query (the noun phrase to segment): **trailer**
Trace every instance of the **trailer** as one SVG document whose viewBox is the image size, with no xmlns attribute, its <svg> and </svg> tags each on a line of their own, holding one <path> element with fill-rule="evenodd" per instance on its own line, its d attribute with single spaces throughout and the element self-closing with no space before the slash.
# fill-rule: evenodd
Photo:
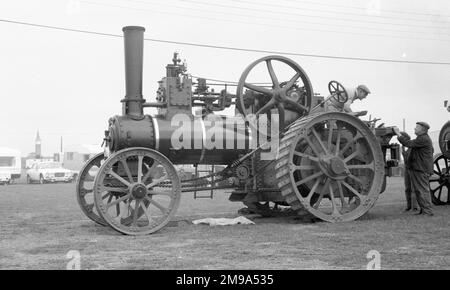
<svg viewBox="0 0 450 290">
<path fill-rule="evenodd" d="M 4 147 L 0 147 L 0 184 L 10 184 L 13 180 L 21 178 L 21 152 L 17 150 L 9 148 Z"/>
</svg>

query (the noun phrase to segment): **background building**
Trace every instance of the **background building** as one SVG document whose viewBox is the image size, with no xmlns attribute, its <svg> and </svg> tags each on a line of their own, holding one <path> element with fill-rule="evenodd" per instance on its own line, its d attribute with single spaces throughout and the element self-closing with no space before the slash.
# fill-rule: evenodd
<svg viewBox="0 0 450 290">
<path fill-rule="evenodd" d="M 62 163 L 64 168 L 72 170 L 80 170 L 85 163 L 87 161 L 93 156 L 103 151 L 103 149 L 100 145 L 84 144 L 80 144 L 78 145 L 70 145 L 65 147 L 63 157 Z"/>
</svg>

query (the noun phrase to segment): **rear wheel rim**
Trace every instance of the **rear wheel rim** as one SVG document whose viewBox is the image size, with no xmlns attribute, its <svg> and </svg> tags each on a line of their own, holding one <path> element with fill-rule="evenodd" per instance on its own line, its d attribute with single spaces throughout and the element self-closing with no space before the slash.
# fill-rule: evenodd
<svg viewBox="0 0 450 290">
<path fill-rule="evenodd" d="M 288 162 L 282 162 L 289 173 L 290 182 L 283 182 L 281 190 L 287 201 L 298 208 L 306 210 L 311 214 L 325 221 L 336 222 L 355 220 L 367 212 L 375 203 L 380 193 L 384 175 L 384 168 L 383 155 L 377 139 L 366 125 L 356 118 L 347 114 L 334 112 L 319 115 L 299 126 L 294 125 L 294 138 L 289 149 Z M 283 167 L 278 171 L 283 174 Z"/>
</svg>

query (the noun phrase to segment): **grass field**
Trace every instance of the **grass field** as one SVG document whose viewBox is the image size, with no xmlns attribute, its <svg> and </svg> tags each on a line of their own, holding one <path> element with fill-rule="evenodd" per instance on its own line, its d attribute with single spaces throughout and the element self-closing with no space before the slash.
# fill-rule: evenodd
<svg viewBox="0 0 450 290">
<path fill-rule="evenodd" d="M 310 224 L 301 223 L 291 218 L 254 218 L 256 225 L 243 225 L 219 227 L 210 227 L 206 225 L 192 225 L 191 220 L 195 218 L 216 217 L 235 217 L 242 204 L 229 202 L 227 192 L 216 191 L 214 200 L 202 199 L 195 201 L 190 193 L 183 196 L 175 221 L 155 234 L 141 237 L 124 236 L 107 227 L 100 226 L 86 218 L 78 207 L 75 197 L 75 184 L 13 185 L 0 187 L 0 212 L 2 216 L 0 223 L 0 269 L 65 269 L 69 259 L 65 256 L 71 249 L 81 252 L 81 269 L 365 269 L 369 260 L 366 256 L 369 251 L 376 250 L 381 254 L 381 269 L 450 269 L 450 207 L 434 207 L 435 217 L 415 216 L 411 213 L 403 213 L 404 202 L 402 178 L 390 178 L 386 192 L 381 195 L 376 206 L 366 215 L 354 222 L 335 224 L 321 222 Z"/>
</svg>

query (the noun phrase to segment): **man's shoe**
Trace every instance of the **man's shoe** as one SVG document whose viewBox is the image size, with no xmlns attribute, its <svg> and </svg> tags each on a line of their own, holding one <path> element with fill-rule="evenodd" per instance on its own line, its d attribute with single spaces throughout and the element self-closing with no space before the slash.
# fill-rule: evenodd
<svg viewBox="0 0 450 290">
<path fill-rule="evenodd" d="M 413 211 L 418 211 L 420 209 L 416 208 L 413 208 Z"/>
<path fill-rule="evenodd" d="M 414 215 L 422 215 L 423 214 L 423 210 L 421 208 L 420 211 Z"/>
<path fill-rule="evenodd" d="M 432 213 L 422 213 L 425 215 L 429 216 L 433 216 L 435 215 L 431 212 Z"/>
<path fill-rule="evenodd" d="M 410 211 L 411 209 L 411 207 L 406 207 L 404 210 L 404 212 Z"/>
</svg>

